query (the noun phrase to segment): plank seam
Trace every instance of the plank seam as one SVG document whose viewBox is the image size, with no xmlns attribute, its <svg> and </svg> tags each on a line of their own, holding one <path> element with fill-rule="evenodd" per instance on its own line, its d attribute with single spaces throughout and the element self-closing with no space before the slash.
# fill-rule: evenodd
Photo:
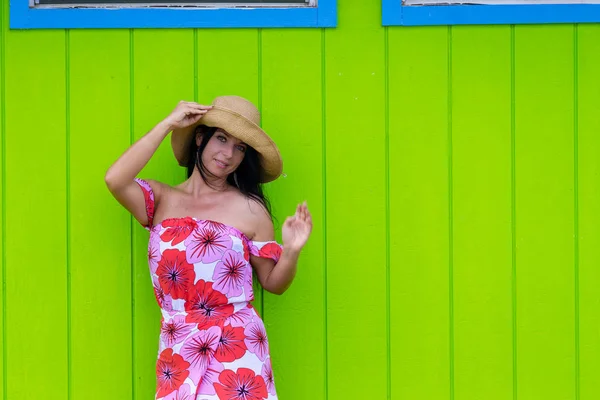
<svg viewBox="0 0 600 400">
<path fill-rule="evenodd" d="M 511 65 L 511 155 L 511 217 L 512 271 L 512 326 L 513 336 L 512 340 L 513 354 L 513 400 L 517 400 L 518 395 L 517 390 L 517 270 L 516 247 L 516 79 L 515 30 L 515 26 L 512 24 L 510 37 Z"/>
<path fill-rule="evenodd" d="M 194 102 L 198 102 L 199 100 L 198 74 L 198 64 L 199 60 L 198 47 L 198 30 L 196 27 L 193 31 L 193 44 L 194 70 L 193 74 L 194 78 Z M 186 177 L 187 180 L 187 174 Z"/>
<path fill-rule="evenodd" d="M 1 206 L 2 220 L 2 224 L 1 228 L 2 234 L 2 305 L 2 340 L 3 346 L 2 350 L 3 376 L 3 399 L 7 400 L 7 321 L 6 302 L 7 298 L 6 293 L 6 134 L 6 87 L 5 83 L 6 67 L 5 57 L 6 35 L 4 30 L 5 26 L 5 5 L 1 3 L 0 8 L 0 62 L 2 63 L 0 74 L 0 84 L 1 88 L 0 95 L 0 122 L 2 125 L 1 133 L 2 131 L 2 160 L 0 161 L 2 164 L 2 202 Z"/>
<path fill-rule="evenodd" d="M 71 237 L 70 226 L 70 198 L 71 194 L 70 187 L 70 157 L 71 153 L 70 142 L 70 138 L 71 134 L 70 129 L 70 68 L 70 29 L 65 30 L 65 79 L 66 119 L 65 124 L 66 144 L 65 148 L 66 154 L 66 245 L 66 272 L 67 294 L 66 292 L 67 302 L 67 399 L 72 399 L 72 316 L 71 291 L 72 287 L 71 276 L 71 256 L 70 241 Z"/>
<path fill-rule="evenodd" d="M 579 66 L 578 29 L 578 24 L 574 24 L 574 29 L 574 255 L 575 311 L 575 399 L 580 400 L 580 307 L 579 278 L 580 274 L 579 267 L 579 178 L 578 158 L 579 142 L 578 138 L 579 128 L 579 114 L 578 110 L 579 104 L 579 85 L 578 72 Z"/>
<path fill-rule="evenodd" d="M 452 118 L 452 51 L 452 27 L 448 26 L 447 30 L 448 62 L 448 148 L 448 186 L 449 238 L 449 353 L 450 363 L 449 367 L 450 377 L 450 400 L 454 400 L 454 381 L 455 377 L 454 364 L 454 305 L 453 301 L 454 291 L 454 284 L 453 277 L 454 273 L 453 256 L 453 247 L 454 243 L 453 238 L 453 168 Z"/>
<path fill-rule="evenodd" d="M 135 334 L 136 330 L 135 317 L 135 291 L 136 287 L 135 282 L 135 235 L 133 223 L 133 218 L 130 214 L 129 218 L 130 238 L 130 252 L 131 306 L 131 321 L 132 327 L 131 331 L 132 373 L 132 399 L 135 400 L 136 396 L 136 376 L 137 372 L 135 358 L 136 349 L 135 342 Z M 129 73 L 130 77 L 130 147 L 134 141 L 134 30 L 129 28 L 129 37 L 130 41 L 129 46 L 129 55 L 130 69 Z"/>
<path fill-rule="evenodd" d="M 385 122 L 385 205 L 386 223 L 385 227 L 386 233 L 386 342 L 387 350 L 386 361 L 387 371 L 386 375 L 387 383 L 387 398 L 392 399 L 391 366 L 391 301 L 390 297 L 391 289 L 391 251 L 390 246 L 391 242 L 390 231 L 391 231 L 390 222 L 391 215 L 390 210 L 390 158 L 389 103 L 390 99 L 389 92 L 389 31 L 388 27 L 384 27 L 384 65 L 385 73 L 384 80 Z"/>
<path fill-rule="evenodd" d="M 327 400 L 329 395 L 328 380 L 328 364 L 329 358 L 328 335 L 328 299 L 327 262 L 327 185 L 326 181 L 327 177 L 327 168 L 326 153 L 327 139 L 326 111 L 327 97 L 326 72 L 326 31 L 323 27 L 321 30 L 321 78 L 322 100 L 322 170 L 322 187 L 323 237 L 323 270 L 324 314 L 324 339 L 323 343 L 324 349 L 324 371 L 325 399 Z"/>
</svg>

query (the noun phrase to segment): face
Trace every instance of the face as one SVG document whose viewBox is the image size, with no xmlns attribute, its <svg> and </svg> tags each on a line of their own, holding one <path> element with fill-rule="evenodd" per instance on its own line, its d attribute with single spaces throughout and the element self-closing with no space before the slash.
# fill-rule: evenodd
<svg viewBox="0 0 600 400">
<path fill-rule="evenodd" d="M 202 154 L 202 161 L 205 167 L 214 175 L 218 177 L 225 178 L 236 170 L 242 161 L 246 151 L 247 145 L 238 139 L 230 135 L 221 129 L 218 129 L 210 139 L 207 144 Z M 197 137 L 197 144 L 200 145 L 201 137 Z"/>
</svg>

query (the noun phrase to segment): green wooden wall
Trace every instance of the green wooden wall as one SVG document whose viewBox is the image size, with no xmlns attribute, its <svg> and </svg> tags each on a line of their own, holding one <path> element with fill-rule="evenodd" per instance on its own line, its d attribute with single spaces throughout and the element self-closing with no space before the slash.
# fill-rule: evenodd
<svg viewBox="0 0 600 400">
<path fill-rule="evenodd" d="M 356 399 L 465 400 L 598 400 L 600 396 L 600 25 L 382 28 L 379 1 L 339 0 L 338 29 L 216 30 L 8 30 L 8 0 L 2 0 L 0 26 L 1 238 L 2 257 L 0 399 L 92 400 L 153 398 L 159 318 L 146 265 L 147 233 L 112 199 L 102 180 L 107 167 L 137 138 L 144 134 L 183 98 L 208 103 L 218 94 L 239 94 L 257 102 L 263 113 L 264 127 L 281 146 L 287 176 L 268 187 L 280 223 L 305 198 L 314 214 L 314 233 L 300 261 L 298 279 L 284 296 L 260 295 L 256 302 L 267 324 L 279 394 L 282 400 Z M 141 176 L 176 183 L 184 177 L 165 142 Z"/>
</svg>

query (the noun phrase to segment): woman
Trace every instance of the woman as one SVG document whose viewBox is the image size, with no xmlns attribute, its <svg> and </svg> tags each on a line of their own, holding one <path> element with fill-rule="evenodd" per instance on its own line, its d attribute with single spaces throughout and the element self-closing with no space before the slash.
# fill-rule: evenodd
<svg viewBox="0 0 600 400">
<path fill-rule="evenodd" d="M 157 367 L 157 399 L 174 400 L 246 400 L 277 399 L 266 332 L 263 322 L 252 305 L 252 268 L 264 290 L 280 295 L 289 287 L 295 275 L 298 257 L 312 230 L 311 216 L 305 203 L 298 206 L 294 215 L 286 219 L 282 228 L 283 247 L 275 242 L 269 204 L 262 191 L 261 184 L 274 180 L 282 173 L 282 161 L 276 146 L 266 133 L 259 128 L 260 118 L 257 108 L 246 100 L 233 95 L 216 98 L 211 107 L 189 102 L 180 102 L 172 113 L 126 151 L 108 170 L 105 179 L 110 192 L 150 233 L 148 257 L 151 276 L 162 316 Z M 135 178 L 171 130 L 171 142 L 178 164 L 188 167 L 188 179 L 175 187 L 159 182 Z"/>
</svg>

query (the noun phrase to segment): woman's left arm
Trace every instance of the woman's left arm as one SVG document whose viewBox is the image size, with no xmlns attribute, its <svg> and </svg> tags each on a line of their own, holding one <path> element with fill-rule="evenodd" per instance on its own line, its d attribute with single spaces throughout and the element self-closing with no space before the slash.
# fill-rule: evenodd
<svg viewBox="0 0 600 400">
<path fill-rule="evenodd" d="M 296 213 L 292 216 L 286 219 L 282 228 L 283 250 L 277 262 L 267 258 L 252 256 L 251 262 L 257 274 L 258 279 L 264 289 L 272 293 L 280 295 L 284 293 L 290 286 L 296 274 L 298 258 L 312 231 L 312 218 L 305 201 L 303 204 L 297 206 Z M 273 237 L 273 231 L 272 224 L 270 224 L 270 233 L 266 235 Z M 259 237 L 262 236 L 259 232 Z"/>
</svg>

